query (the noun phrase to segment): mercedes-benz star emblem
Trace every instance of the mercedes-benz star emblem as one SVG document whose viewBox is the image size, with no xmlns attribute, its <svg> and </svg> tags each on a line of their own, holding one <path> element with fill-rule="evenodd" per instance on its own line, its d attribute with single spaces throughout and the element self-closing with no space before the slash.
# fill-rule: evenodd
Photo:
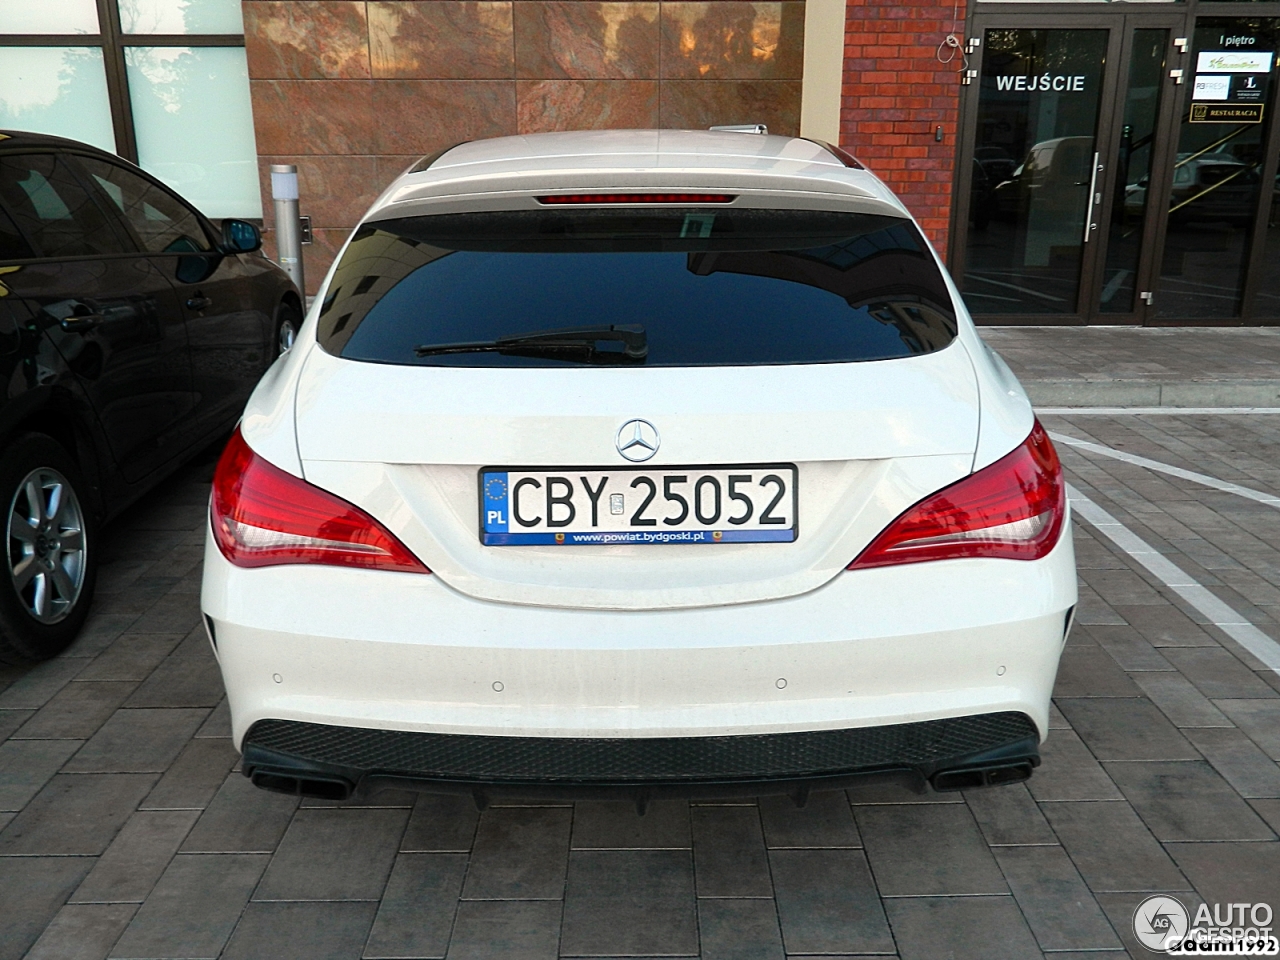
<svg viewBox="0 0 1280 960">
<path fill-rule="evenodd" d="M 646 461 L 655 455 L 660 444 L 659 434 L 655 427 L 646 420 L 634 419 L 622 424 L 616 436 L 616 446 L 621 456 L 632 462 Z"/>
</svg>

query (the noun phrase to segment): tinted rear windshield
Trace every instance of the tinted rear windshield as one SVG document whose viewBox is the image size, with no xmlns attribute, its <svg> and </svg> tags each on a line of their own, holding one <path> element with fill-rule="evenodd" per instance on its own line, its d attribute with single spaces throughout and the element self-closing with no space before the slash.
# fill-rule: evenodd
<svg viewBox="0 0 1280 960">
<path fill-rule="evenodd" d="M 929 353 L 950 344 L 957 329 L 946 285 L 915 226 L 905 219 L 875 215 L 806 211 L 592 208 L 429 216 L 379 221 L 361 227 L 344 253 L 322 305 L 317 333 L 324 350 L 347 359 L 387 363 L 479 367 L 605 364 L 661 366 L 788 364 L 879 360 Z"/>
</svg>

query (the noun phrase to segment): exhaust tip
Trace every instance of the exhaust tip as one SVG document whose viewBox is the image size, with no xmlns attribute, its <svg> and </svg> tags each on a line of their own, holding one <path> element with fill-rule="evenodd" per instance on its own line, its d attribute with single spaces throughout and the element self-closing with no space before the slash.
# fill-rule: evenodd
<svg viewBox="0 0 1280 960">
<path fill-rule="evenodd" d="M 935 791 L 944 792 L 1015 783 L 1024 781 L 1030 778 L 1034 765 L 1032 760 L 1027 759 L 993 766 L 964 767 L 940 771 L 933 775 L 930 781 Z"/>
<path fill-rule="evenodd" d="M 336 778 L 299 777 L 285 773 L 259 769 L 252 772 L 251 781 L 255 786 L 267 791 L 326 800 L 344 801 L 350 798 L 354 791 L 354 785 L 344 779 Z"/>
</svg>

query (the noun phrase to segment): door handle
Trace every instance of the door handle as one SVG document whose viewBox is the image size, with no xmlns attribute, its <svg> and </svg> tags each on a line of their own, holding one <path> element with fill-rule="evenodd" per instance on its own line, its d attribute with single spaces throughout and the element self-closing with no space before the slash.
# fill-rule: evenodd
<svg viewBox="0 0 1280 960">
<path fill-rule="evenodd" d="M 84 332 L 105 321 L 105 317 L 100 314 L 83 314 L 70 316 L 60 319 L 59 324 L 64 331 L 71 332 Z"/>
<path fill-rule="evenodd" d="M 212 299 L 202 296 L 196 296 L 186 300 L 186 307 L 193 310 L 203 310 L 213 305 Z"/>
<path fill-rule="evenodd" d="M 1092 216 L 1095 203 L 1096 190 L 1098 173 L 1101 169 L 1099 162 L 1100 153 L 1094 152 L 1091 178 L 1089 184 L 1089 200 L 1084 224 L 1083 243 L 1088 243 L 1095 226 L 1092 221 Z"/>
</svg>

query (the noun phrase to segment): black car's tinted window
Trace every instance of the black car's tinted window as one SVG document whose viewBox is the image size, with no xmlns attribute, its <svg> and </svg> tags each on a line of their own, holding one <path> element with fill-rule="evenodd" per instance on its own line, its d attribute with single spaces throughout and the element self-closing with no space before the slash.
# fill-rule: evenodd
<svg viewBox="0 0 1280 960">
<path fill-rule="evenodd" d="M 29 258 L 33 256 L 31 249 L 12 219 L 4 210 L 0 207 L 0 260 Z"/>
<path fill-rule="evenodd" d="M 318 337 L 326 351 L 351 359 L 389 363 L 464 366 L 545 366 L 584 361 L 558 349 L 495 348 L 491 340 L 545 331 L 620 325 L 643 329 L 647 349 L 638 363 L 660 366 L 841 362 L 893 358 L 931 352 L 952 342 L 956 325 L 945 283 L 915 226 L 905 219 L 873 215 L 803 211 L 595 208 L 432 216 L 380 221 L 361 227 L 341 259 L 321 309 Z M 487 344 L 490 348 L 441 353 L 442 345 Z"/>
<path fill-rule="evenodd" d="M 75 178 L 65 162 L 51 154 L 33 154 L 0 157 L 0 193 L 7 207 L 35 246 L 37 256 L 52 257 L 106 254 L 130 252 L 103 211 Z"/>
<path fill-rule="evenodd" d="M 167 192 L 145 179 L 115 164 L 89 157 L 77 157 L 80 163 L 123 215 L 146 250 L 153 253 L 207 251 L 212 248 L 195 214 Z"/>
</svg>

